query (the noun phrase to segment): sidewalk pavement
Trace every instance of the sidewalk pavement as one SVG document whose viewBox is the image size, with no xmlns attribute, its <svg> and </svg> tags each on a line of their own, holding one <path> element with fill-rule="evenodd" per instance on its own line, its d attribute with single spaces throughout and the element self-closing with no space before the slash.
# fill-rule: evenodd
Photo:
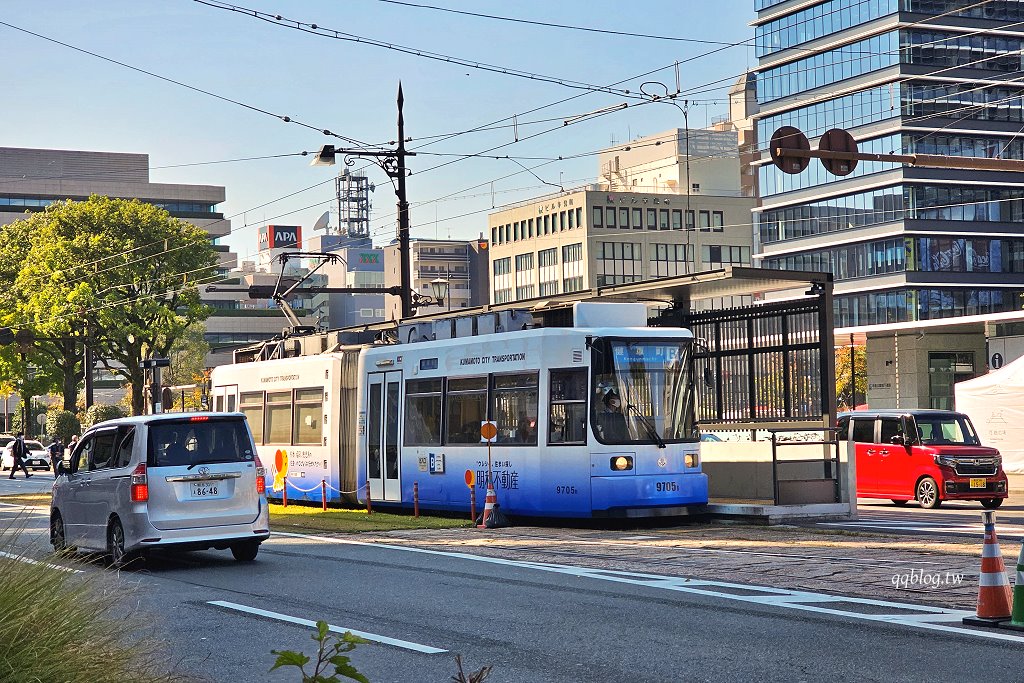
<svg viewBox="0 0 1024 683">
<path fill-rule="evenodd" d="M 701 524 L 678 528 L 626 530 L 520 527 L 489 530 L 461 529 L 402 531 L 358 535 L 361 542 L 394 543 L 440 551 L 459 552 L 525 561 L 746 584 L 963 609 L 974 609 L 978 594 L 981 547 L 978 541 L 900 537 L 842 531 L 826 532 L 793 527 L 742 527 L 733 525 Z M 1013 563 L 1009 546 L 1004 561 Z"/>
</svg>

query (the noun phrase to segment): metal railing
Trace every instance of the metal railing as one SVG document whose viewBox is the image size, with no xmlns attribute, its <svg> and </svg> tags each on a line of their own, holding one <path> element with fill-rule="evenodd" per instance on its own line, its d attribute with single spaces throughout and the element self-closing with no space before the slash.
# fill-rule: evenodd
<svg viewBox="0 0 1024 683">
<path fill-rule="evenodd" d="M 837 429 L 832 427 L 817 427 L 810 429 L 803 427 L 788 428 L 773 428 L 768 430 L 771 436 L 773 493 L 774 505 L 824 503 L 842 503 L 840 445 Z M 821 448 L 821 458 L 779 459 L 779 446 Z M 780 469 L 799 464 L 805 472 L 815 469 L 815 465 L 822 465 L 822 477 L 804 476 L 784 479 L 780 478 Z M 813 434 L 820 431 L 822 437 L 815 439 L 779 439 L 780 435 Z"/>
</svg>

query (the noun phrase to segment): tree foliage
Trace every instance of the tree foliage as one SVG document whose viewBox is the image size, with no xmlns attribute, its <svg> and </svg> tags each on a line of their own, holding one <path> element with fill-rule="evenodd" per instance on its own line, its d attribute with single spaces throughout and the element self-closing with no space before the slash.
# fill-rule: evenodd
<svg viewBox="0 0 1024 683">
<path fill-rule="evenodd" d="M 74 412 L 65 410 L 55 409 L 47 412 L 46 433 L 54 438 L 58 438 L 66 444 L 68 443 L 72 435 L 81 433 L 82 429 L 81 424 Z"/>
<path fill-rule="evenodd" d="M 17 223 L 6 243 L 13 250 L 25 250 L 16 272 L 10 268 L 17 300 L 14 316 L 20 324 L 30 326 L 38 335 L 65 341 L 37 343 L 54 361 L 61 373 L 66 408 L 74 405 L 73 397 L 81 376 L 80 340 L 87 340 L 99 362 L 132 385 L 132 412 L 141 413 L 144 407 L 142 358 L 166 356 L 185 331 L 209 314 L 194 285 L 212 277 L 217 259 L 205 230 L 171 217 L 166 210 L 138 201 L 94 196 L 83 202 L 59 201 Z M 5 242 L 0 239 L 0 261 L 2 257 Z"/>
<path fill-rule="evenodd" d="M 83 429 L 87 429 L 98 423 L 109 420 L 122 418 L 126 416 L 126 412 L 121 406 L 113 405 L 94 404 L 85 413 L 82 420 L 82 425 Z"/>
<path fill-rule="evenodd" d="M 866 346 L 853 346 L 856 393 L 856 402 L 855 404 L 851 384 L 851 368 L 850 347 L 836 348 L 835 353 L 835 368 L 837 404 L 840 410 L 851 409 L 858 405 L 866 403 L 867 375 Z"/>
</svg>

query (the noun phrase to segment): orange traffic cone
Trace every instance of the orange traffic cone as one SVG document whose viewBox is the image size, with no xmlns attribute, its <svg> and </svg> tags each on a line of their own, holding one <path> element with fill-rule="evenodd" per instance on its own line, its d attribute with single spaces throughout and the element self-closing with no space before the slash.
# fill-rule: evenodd
<svg viewBox="0 0 1024 683">
<path fill-rule="evenodd" d="M 486 492 L 485 505 L 481 518 L 481 522 L 478 526 L 478 528 L 489 528 L 488 523 L 491 517 L 494 513 L 494 508 L 497 501 L 496 492 L 491 481 L 488 480 Z"/>
<path fill-rule="evenodd" d="M 1000 621 L 1008 620 L 1011 615 L 1012 594 L 995 531 L 993 512 L 987 510 L 983 513 L 984 527 L 984 539 L 979 587 L 978 607 L 976 617 L 965 617 L 962 622 L 971 625 L 998 626 Z"/>
</svg>

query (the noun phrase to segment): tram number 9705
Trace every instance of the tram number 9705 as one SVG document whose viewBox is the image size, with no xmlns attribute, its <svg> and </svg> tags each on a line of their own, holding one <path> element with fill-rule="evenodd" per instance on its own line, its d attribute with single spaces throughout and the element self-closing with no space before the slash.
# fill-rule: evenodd
<svg viewBox="0 0 1024 683">
<path fill-rule="evenodd" d="M 577 490 L 575 486 L 564 485 L 556 486 L 556 494 L 561 495 L 577 495 Z"/>
<path fill-rule="evenodd" d="M 660 481 L 656 483 L 656 491 L 661 492 L 677 492 L 679 489 L 677 482 L 672 481 L 668 481 L 660 482 Z"/>
</svg>

